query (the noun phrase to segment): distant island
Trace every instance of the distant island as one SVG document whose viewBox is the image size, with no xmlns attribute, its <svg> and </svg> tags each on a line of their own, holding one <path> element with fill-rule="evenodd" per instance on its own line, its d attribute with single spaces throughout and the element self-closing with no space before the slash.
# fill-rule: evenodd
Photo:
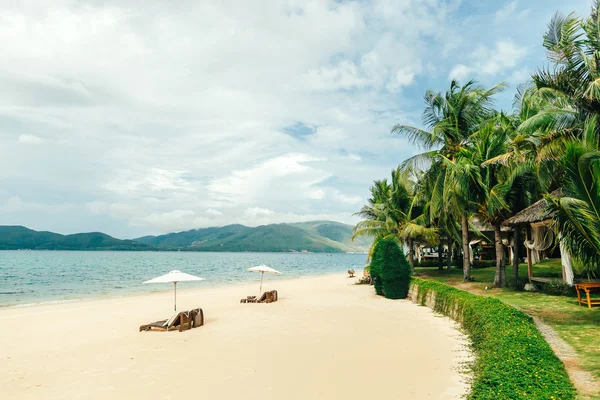
<svg viewBox="0 0 600 400">
<path fill-rule="evenodd" d="M 100 232 L 82 233 L 63 235 L 51 232 L 32 230 L 22 226 L 0 226 L 0 250 L 101 250 L 124 251 L 207 251 L 230 252 L 316 252 L 322 253 L 363 252 L 368 250 L 371 241 L 361 238 L 352 243 L 351 238 L 353 226 L 331 221 L 313 221 L 311 222 L 274 224 L 249 227 L 240 224 L 198 229 L 156 236 L 146 236 L 130 240 L 118 239 Z"/>
</svg>

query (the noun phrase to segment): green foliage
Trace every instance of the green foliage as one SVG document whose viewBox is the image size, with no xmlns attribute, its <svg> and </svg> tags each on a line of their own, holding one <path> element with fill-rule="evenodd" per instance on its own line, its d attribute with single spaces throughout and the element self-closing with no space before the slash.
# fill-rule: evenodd
<svg viewBox="0 0 600 400">
<path fill-rule="evenodd" d="M 600 271 L 600 178 L 600 149 L 599 145 L 600 137 L 598 133 L 600 129 L 597 118 L 593 117 L 586 121 L 584 134 L 581 139 L 566 141 L 561 163 L 564 174 L 564 181 L 562 189 L 563 196 L 554 197 L 550 195 L 546 196 L 549 204 L 548 209 L 554 212 L 558 230 L 562 233 L 565 246 L 573 257 L 581 263 L 585 270 L 592 274 Z"/>
<path fill-rule="evenodd" d="M 394 238 L 400 241 L 411 241 L 415 239 L 426 240 L 434 242 L 438 240 L 438 229 L 427 226 L 421 199 L 415 192 L 414 183 L 406 173 L 397 168 L 392 170 L 390 183 L 386 179 L 374 181 L 370 189 L 371 195 L 367 205 L 363 206 L 359 212 L 354 214 L 363 218 L 354 228 L 352 239 L 367 237 L 375 238 L 370 251 L 371 255 L 378 240 L 386 238 Z"/>
<path fill-rule="evenodd" d="M 63 235 L 50 232 L 39 232 L 20 226 L 0 226 L 0 250 L 16 250 L 20 249 L 41 250 L 119 250 L 123 251 L 138 250 L 150 250 L 150 246 L 131 240 L 120 240 L 99 232 L 73 234 L 71 235 Z"/>
<path fill-rule="evenodd" d="M 398 299 L 407 297 L 410 281 L 411 269 L 407 261 L 396 240 L 392 238 L 378 240 L 375 245 L 369 270 L 376 290 L 376 294 L 381 295 L 391 299 Z"/>
<path fill-rule="evenodd" d="M 424 306 L 429 293 L 434 292 L 433 310 L 451 317 L 460 322 L 470 337 L 477 357 L 474 366 L 474 377 L 469 399 L 515 399 L 556 399 L 567 400 L 575 398 L 575 391 L 561 362 L 536 328 L 531 317 L 520 311 L 496 299 L 476 295 L 436 282 L 413 278 L 412 283 L 417 290 L 417 302 Z"/>
<path fill-rule="evenodd" d="M 528 283 L 528 280 L 524 278 L 518 277 L 520 278 L 516 278 L 512 275 L 510 275 L 507 279 L 507 284 L 506 286 L 515 290 L 516 291 L 522 291 L 524 290 L 524 286 Z"/>
<path fill-rule="evenodd" d="M 316 221 L 294 224 L 273 224 L 254 227 L 248 227 L 241 225 L 232 225 L 199 229 L 158 236 L 149 236 L 135 239 L 140 242 L 166 249 L 175 248 L 191 251 L 235 251 L 278 252 L 300 251 L 305 250 L 312 252 L 329 252 L 366 251 L 370 245 L 369 241 L 351 243 L 352 226 L 328 221 Z M 322 235 L 323 231 L 327 236 Z"/>
<path fill-rule="evenodd" d="M 376 294 L 382 296 L 384 295 L 383 288 L 382 272 L 383 252 L 381 251 L 382 247 L 378 246 L 379 240 L 374 249 L 369 268 L 369 272 L 372 279 L 373 285 L 375 289 Z M 380 249 L 378 252 L 378 248 Z"/>
<path fill-rule="evenodd" d="M 576 296 L 576 291 L 574 287 L 569 285 L 561 280 L 557 279 L 553 279 L 549 282 L 544 282 L 537 284 L 541 292 L 551 295 Z"/>
<path fill-rule="evenodd" d="M 381 269 L 381 273 L 383 284 L 383 293 L 386 298 L 393 299 L 403 299 L 407 297 L 412 273 L 411 268 L 405 256 L 396 242 L 390 239 L 381 241 L 378 245 L 382 247 L 383 261 Z"/>
</svg>

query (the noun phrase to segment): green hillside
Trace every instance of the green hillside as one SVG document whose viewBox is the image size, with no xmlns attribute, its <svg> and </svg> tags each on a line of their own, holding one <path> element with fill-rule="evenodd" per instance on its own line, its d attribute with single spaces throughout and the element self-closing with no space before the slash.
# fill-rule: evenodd
<svg viewBox="0 0 600 400">
<path fill-rule="evenodd" d="M 309 221 L 311 222 L 293 223 L 289 225 L 298 227 L 342 244 L 348 248 L 348 251 L 356 251 L 360 252 L 368 250 L 373 240 L 369 238 L 359 238 L 354 241 L 351 240 L 353 226 L 333 221 Z"/>
<path fill-rule="evenodd" d="M 371 243 L 364 240 L 352 243 L 350 239 L 352 226 L 330 221 L 317 221 L 304 223 L 265 225 L 251 228 L 241 225 L 231 225 L 219 228 L 215 227 L 187 231 L 158 236 L 148 236 L 134 239 L 138 242 L 161 248 L 175 248 L 194 251 L 235 251 L 284 252 L 297 251 L 330 252 L 366 251 Z"/>
<path fill-rule="evenodd" d="M 149 250 L 149 246 L 130 240 L 120 240 L 99 232 L 83 233 L 68 235 L 63 235 L 55 233 L 42 231 L 36 231 L 20 226 L 0 226 L 0 250 L 16 250 L 20 249 L 43 250 Z"/>
<path fill-rule="evenodd" d="M 357 252 L 367 251 L 371 243 L 365 240 L 351 241 L 352 226 L 330 221 L 314 221 L 312 222 L 285 224 L 273 224 L 254 227 L 239 225 L 232 225 L 199 229 L 157 236 L 147 236 L 131 240 L 121 240 L 99 232 L 65 235 L 42 231 L 36 231 L 20 226 L 0 226 L 0 250 L 16 250 L 20 249 L 43 250 L 162 250 L 256 252 Z"/>
</svg>

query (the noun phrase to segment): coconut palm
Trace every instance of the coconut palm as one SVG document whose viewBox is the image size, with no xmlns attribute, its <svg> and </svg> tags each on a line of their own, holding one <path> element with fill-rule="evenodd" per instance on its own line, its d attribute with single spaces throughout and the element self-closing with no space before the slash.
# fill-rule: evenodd
<svg viewBox="0 0 600 400">
<path fill-rule="evenodd" d="M 600 152 L 599 144 L 600 138 L 599 130 L 598 117 L 592 117 L 586 122 L 583 136 L 580 140 L 574 139 L 566 143 L 564 155 L 561 160 L 561 165 L 564 171 L 564 177 L 562 189 L 563 197 L 545 196 L 549 203 L 549 209 L 557 214 L 554 218 L 565 245 L 572 257 L 579 261 L 582 267 L 592 274 L 600 271 Z"/>
<path fill-rule="evenodd" d="M 371 189 L 371 197 L 356 215 L 365 218 L 354 227 L 352 239 L 363 236 L 375 238 L 369 254 L 370 254 L 378 240 L 390 238 L 394 238 L 401 243 L 407 243 L 409 248 L 409 261 L 414 272 L 414 240 L 437 240 L 437 229 L 427 227 L 424 223 L 425 219 L 417 197 L 413 195 L 413 185 L 405 173 L 398 168 L 392 171 L 390 183 L 386 179 L 375 181 Z"/>
<path fill-rule="evenodd" d="M 462 235 L 464 281 L 470 281 L 470 262 L 468 256 L 468 220 L 472 212 L 469 185 L 472 180 L 470 166 L 461 164 L 456 158 L 459 152 L 470 143 L 470 137 L 478 128 L 480 123 L 489 119 L 494 113 L 493 106 L 493 96 L 501 91 L 505 85 L 501 84 L 487 90 L 478 86 L 473 80 L 462 86 L 454 79 L 446 93 L 427 91 L 425 98 L 426 106 L 421 119 L 427 130 L 405 125 L 395 125 L 391 131 L 407 138 L 412 142 L 420 146 L 426 151 L 410 158 L 402 164 L 403 169 L 408 169 L 429 166 L 428 174 L 433 174 L 428 178 L 437 184 L 432 193 L 431 208 L 432 217 L 438 217 L 443 211 L 460 219 Z"/>
<path fill-rule="evenodd" d="M 558 12 L 550 22 L 543 43 L 548 51 L 548 57 L 554 65 L 539 71 L 533 77 L 536 86 L 549 92 L 557 92 L 571 99 L 577 110 L 584 116 L 596 115 L 600 114 L 600 59 L 598 55 L 600 51 L 600 0 L 594 0 L 590 16 L 586 18 L 580 18 L 573 14 L 566 16 Z"/>
</svg>

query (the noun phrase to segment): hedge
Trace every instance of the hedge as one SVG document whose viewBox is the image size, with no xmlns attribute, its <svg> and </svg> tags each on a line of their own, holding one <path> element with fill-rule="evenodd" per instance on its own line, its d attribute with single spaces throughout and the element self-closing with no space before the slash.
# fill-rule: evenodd
<svg viewBox="0 0 600 400">
<path fill-rule="evenodd" d="M 426 306 L 428 301 L 433 302 L 431 306 L 435 311 L 450 317 L 460 322 L 472 341 L 476 358 L 473 368 L 474 375 L 469 399 L 545 399 L 567 400 L 575 398 L 575 390 L 562 364 L 537 329 L 531 317 L 520 311 L 496 299 L 480 296 L 436 282 L 413 278 L 412 283 L 413 301 Z"/>
</svg>

